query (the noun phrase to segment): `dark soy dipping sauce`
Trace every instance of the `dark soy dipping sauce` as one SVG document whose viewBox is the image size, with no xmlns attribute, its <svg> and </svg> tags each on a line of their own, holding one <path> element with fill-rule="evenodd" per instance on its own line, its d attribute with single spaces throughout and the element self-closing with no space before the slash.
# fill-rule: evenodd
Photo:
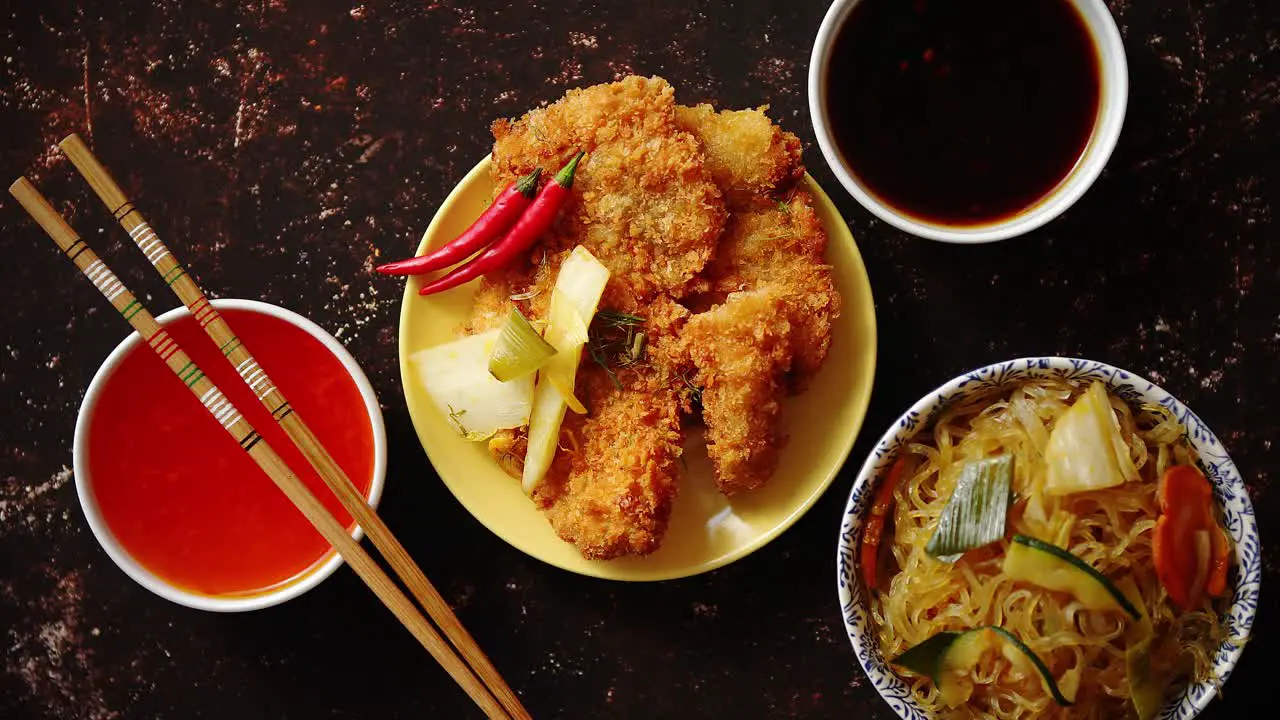
<svg viewBox="0 0 1280 720">
<path fill-rule="evenodd" d="M 948 225 L 976 225 L 997 221 L 1031 207 L 1067 177 L 1086 148 L 1099 111 L 1100 85 L 1097 51 L 1082 18 L 1067 0 L 860 0 L 839 30 L 828 66 L 828 116 L 838 148 L 862 184 L 882 202 L 918 219 Z"/>
</svg>

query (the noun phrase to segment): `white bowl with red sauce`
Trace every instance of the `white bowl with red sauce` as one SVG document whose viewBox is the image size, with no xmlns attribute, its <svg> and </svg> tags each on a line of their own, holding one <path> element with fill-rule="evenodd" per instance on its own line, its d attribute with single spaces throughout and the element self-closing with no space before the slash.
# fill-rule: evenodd
<svg viewBox="0 0 1280 720">
<path fill-rule="evenodd" d="M 1025 234 L 1052 220 L 1072 206 L 1098 178 L 1120 138 L 1128 100 L 1128 69 L 1122 39 L 1104 0 L 998 0 L 982 3 L 942 2 L 938 0 L 834 0 L 818 31 L 810 60 L 808 87 L 811 120 L 823 156 L 842 185 L 867 210 L 896 228 L 927 239 L 966 244 L 990 242 Z"/>
<path fill-rule="evenodd" d="M 74 475 L 80 503 L 92 532 L 112 560 L 135 581 L 163 598 L 195 609 L 225 612 L 249 611 L 276 605 L 307 592 L 334 572 L 343 560 L 135 333 L 114 348 L 92 379 L 78 413 L 73 450 Z M 335 338 L 314 323 L 289 310 L 256 301 L 226 299 L 212 303 L 347 474 L 376 508 L 383 489 L 387 462 L 385 427 L 375 392 L 355 360 Z M 176 308 L 156 318 L 311 489 L 359 540 L 363 534 L 259 401 L 184 308 Z"/>
</svg>

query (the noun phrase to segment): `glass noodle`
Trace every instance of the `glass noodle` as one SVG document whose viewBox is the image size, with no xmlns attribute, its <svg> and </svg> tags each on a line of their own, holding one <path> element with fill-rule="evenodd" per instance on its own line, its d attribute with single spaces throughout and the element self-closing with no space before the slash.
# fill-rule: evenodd
<svg viewBox="0 0 1280 720">
<path fill-rule="evenodd" d="M 939 717 L 1132 717 L 1125 661 L 1127 618 L 1122 613 L 1088 610 L 1069 595 L 1046 590 L 1003 576 L 1001 568 L 1008 540 L 1015 532 L 1041 538 L 1067 549 L 1113 580 L 1128 575 L 1134 580 L 1156 630 L 1151 659 L 1152 676 L 1170 679 L 1169 689 L 1191 678 L 1209 678 L 1212 654 L 1222 637 L 1218 616 L 1207 596 L 1194 611 L 1178 614 L 1168 600 L 1154 569 L 1152 541 L 1158 513 L 1157 480 L 1168 466 L 1196 462 L 1180 424 L 1164 408 L 1147 406 L 1136 411 L 1118 398 L 1109 396 L 1141 480 L 1106 489 L 1054 498 L 1032 490 L 1044 486 L 1044 453 L 1053 424 L 1088 387 L 1057 380 L 1039 380 L 999 389 L 948 408 L 904 450 L 917 464 L 895 489 L 891 549 L 896 567 L 883 591 L 872 595 L 871 607 L 883 656 L 890 659 L 941 631 L 998 625 L 1015 634 L 1042 658 L 1060 684 L 1075 673 L 1080 684 L 1073 708 L 1061 708 L 1052 701 L 1030 664 L 1013 662 L 1000 652 L 986 652 L 969 677 L 975 687 L 967 705 L 948 709 L 929 680 L 898 668 L 923 705 Z M 1014 454 L 1013 502 L 1005 540 L 970 552 L 953 564 L 939 562 L 924 550 L 952 493 L 964 462 L 1003 453 Z"/>
</svg>

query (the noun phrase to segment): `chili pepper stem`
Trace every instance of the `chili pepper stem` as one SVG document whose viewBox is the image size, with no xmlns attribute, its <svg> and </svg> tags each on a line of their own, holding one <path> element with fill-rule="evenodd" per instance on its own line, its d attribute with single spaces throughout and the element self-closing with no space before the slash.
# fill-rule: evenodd
<svg viewBox="0 0 1280 720">
<path fill-rule="evenodd" d="M 521 177 L 516 181 L 515 186 L 516 191 L 527 198 L 531 199 L 535 196 L 542 170 L 541 168 L 536 168 L 530 173 Z"/>
<path fill-rule="evenodd" d="M 579 151 L 572 159 L 569 163 L 564 166 L 554 177 L 554 181 L 566 189 L 571 189 L 578 164 L 585 154 L 585 151 Z"/>
</svg>

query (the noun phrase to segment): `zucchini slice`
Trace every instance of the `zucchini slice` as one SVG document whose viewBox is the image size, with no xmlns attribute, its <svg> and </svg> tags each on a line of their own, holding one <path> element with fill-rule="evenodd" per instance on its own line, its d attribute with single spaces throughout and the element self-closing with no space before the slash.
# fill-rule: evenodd
<svg viewBox="0 0 1280 720">
<path fill-rule="evenodd" d="M 1003 570 L 1008 576 L 1051 590 L 1069 593 L 1089 609 L 1102 610 L 1122 610 L 1136 620 L 1140 620 L 1140 613 L 1118 588 L 1107 578 L 1075 555 L 1061 548 L 1034 538 L 1022 535 L 1015 535 L 1004 559 Z"/>
<path fill-rule="evenodd" d="M 1001 627 L 991 626 L 990 629 L 997 633 L 1010 643 L 1013 647 L 1025 655 L 1033 664 L 1039 673 L 1046 690 L 1060 706 L 1067 707 L 1073 705 L 1073 699 L 1068 699 L 1059 688 L 1049 669 L 1034 651 L 1013 634 Z"/>
<path fill-rule="evenodd" d="M 1044 663 L 1028 646 L 1007 630 L 992 625 L 965 631 L 943 631 L 914 646 L 895 658 L 891 662 L 921 675 L 928 676 L 938 689 L 945 704 L 952 708 L 962 705 L 968 701 L 973 691 L 971 672 L 986 651 L 996 646 L 998 638 L 1003 638 L 1015 652 L 1025 656 L 1035 668 L 1047 693 L 1062 707 L 1072 706 L 1074 698 L 1063 692 Z"/>
<path fill-rule="evenodd" d="M 508 317 L 501 327 L 488 362 L 488 369 L 491 375 L 500 382 L 506 382 L 532 374 L 544 365 L 556 353 L 556 349 L 539 335 L 530 322 L 513 306 Z"/>
<path fill-rule="evenodd" d="M 930 678 L 937 688 L 945 704 L 953 709 L 967 702 L 973 692 L 973 684 L 970 678 L 971 671 L 986 650 L 992 647 L 994 637 L 985 627 L 966 631 L 943 631 L 909 649 L 893 660 L 893 663 Z"/>
<path fill-rule="evenodd" d="M 942 631 L 910 648 L 895 658 L 890 662 L 932 679 L 938 675 L 942 660 L 956 640 L 971 631 Z"/>
</svg>

